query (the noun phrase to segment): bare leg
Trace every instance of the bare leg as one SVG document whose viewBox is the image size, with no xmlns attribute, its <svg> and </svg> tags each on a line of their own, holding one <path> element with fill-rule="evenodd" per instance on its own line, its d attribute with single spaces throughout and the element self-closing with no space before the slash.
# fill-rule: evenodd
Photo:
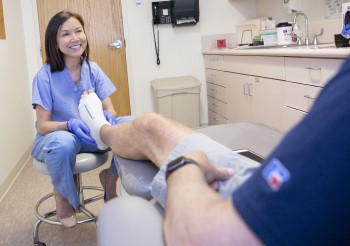
<svg viewBox="0 0 350 246">
<path fill-rule="evenodd" d="M 135 160 L 149 160 L 159 167 L 165 162 L 168 156 L 181 140 L 193 132 L 193 130 L 175 121 L 166 118 L 158 114 L 154 113 L 147 114 L 137 117 L 134 121 L 118 124 L 113 126 L 107 125 L 101 119 L 103 116 L 102 110 L 98 110 L 90 113 L 80 112 L 82 119 L 89 127 L 93 137 L 98 136 L 101 141 L 112 149 L 114 153 L 122 157 Z M 111 172 L 106 170 L 103 175 L 102 183 L 106 191 L 106 200 L 115 197 L 115 182 L 118 177 Z M 101 100 L 97 100 L 97 96 L 91 93 L 84 93 L 78 110 L 85 110 L 87 105 L 91 108 L 102 108 Z"/>
<path fill-rule="evenodd" d="M 115 153 L 122 157 L 137 160 L 150 160 L 159 167 L 165 162 L 168 156 L 178 143 L 188 135 L 193 132 L 193 130 L 179 123 L 155 113 L 150 113 L 138 117 L 133 121 L 113 126 L 103 125 L 100 131 L 100 135 L 102 142 L 109 146 L 113 151 Z"/>
</svg>

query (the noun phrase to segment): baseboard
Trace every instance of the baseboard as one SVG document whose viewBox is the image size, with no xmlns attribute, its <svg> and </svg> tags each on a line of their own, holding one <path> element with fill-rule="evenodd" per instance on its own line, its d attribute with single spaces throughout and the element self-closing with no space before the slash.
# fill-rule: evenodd
<svg viewBox="0 0 350 246">
<path fill-rule="evenodd" d="M 4 181 L 0 186 L 0 203 L 4 197 L 11 187 L 16 180 L 21 171 L 24 167 L 25 165 L 31 157 L 31 153 L 32 145 L 30 145 L 28 149 L 26 151 L 22 156 L 15 166 L 9 174 Z"/>
</svg>

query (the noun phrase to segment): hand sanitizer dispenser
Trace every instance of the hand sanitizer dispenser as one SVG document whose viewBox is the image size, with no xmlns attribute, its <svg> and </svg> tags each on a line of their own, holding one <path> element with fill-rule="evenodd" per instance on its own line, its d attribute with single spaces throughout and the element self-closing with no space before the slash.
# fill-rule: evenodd
<svg viewBox="0 0 350 246">
<path fill-rule="evenodd" d="M 283 0 L 284 2 L 284 6 L 289 14 L 290 13 L 293 11 L 302 11 L 303 9 L 303 0 Z"/>
</svg>

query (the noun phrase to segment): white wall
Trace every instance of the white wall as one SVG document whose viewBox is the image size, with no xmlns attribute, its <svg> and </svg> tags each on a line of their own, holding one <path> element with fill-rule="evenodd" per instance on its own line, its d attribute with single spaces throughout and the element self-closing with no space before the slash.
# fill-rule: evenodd
<svg viewBox="0 0 350 246">
<path fill-rule="evenodd" d="M 2 196 L 22 166 L 25 160 L 29 156 L 28 152 L 32 143 L 34 138 L 33 117 L 31 106 L 31 91 L 27 67 L 28 64 L 25 43 L 25 38 L 22 17 L 22 9 L 21 0 L 2 0 L 6 33 L 6 40 L 0 40 L 0 83 L 2 92 L 0 98 L 0 113 L 1 117 L 0 126 L 0 134 L 1 138 L 0 145 L 0 197 Z"/>
<path fill-rule="evenodd" d="M 188 75 L 193 75 L 202 82 L 200 121 L 204 125 L 208 123 L 207 105 L 204 66 L 203 57 L 201 53 L 201 36 L 213 34 L 231 33 L 235 32 L 235 27 L 237 23 L 247 18 L 251 18 L 255 17 L 255 0 L 236 1 L 230 2 L 226 0 L 200 0 L 200 20 L 198 24 L 194 26 L 178 27 L 174 28 L 170 25 L 159 25 L 160 43 L 160 58 L 161 64 L 157 67 L 152 27 L 151 22 L 152 18 L 151 5 L 151 0 L 143 0 L 141 5 L 137 5 L 134 1 L 126 0 L 122 0 L 126 43 L 127 60 L 129 83 L 131 91 L 132 109 L 133 114 L 137 114 L 154 111 L 153 96 L 151 92 L 150 80 L 157 78 Z"/>
<path fill-rule="evenodd" d="M 254 0 L 238 1 L 230 2 L 226 0 L 200 0 L 200 22 L 195 26 L 174 28 L 170 25 L 160 25 L 160 53 L 161 65 L 157 67 L 154 47 L 151 20 L 151 0 L 144 0 L 141 5 L 136 5 L 134 1 L 122 0 L 125 35 L 127 44 L 127 60 L 131 99 L 132 113 L 137 114 L 153 111 L 153 97 L 151 93 L 150 81 L 155 78 L 174 76 L 193 75 L 203 82 L 201 100 L 201 123 L 205 125 L 208 121 L 207 116 L 207 105 L 203 57 L 201 53 L 201 35 L 228 33 L 234 32 L 237 23 L 247 18 L 253 18 L 255 14 Z M 3 0 L 3 7 L 7 40 L 0 40 L 0 83 L 3 91 L 0 100 L 0 112 L 1 116 L 0 127 L 0 135 L 2 139 L 0 143 L 0 197 L 2 197 L 13 181 L 26 160 L 30 155 L 30 150 L 35 134 L 34 128 L 35 114 L 31 107 L 31 85 L 33 77 L 41 65 L 39 32 L 37 16 L 36 0 Z"/>
<path fill-rule="evenodd" d="M 310 41 L 312 42 L 314 34 L 319 34 L 322 27 L 324 28 L 324 32 L 323 36 L 319 38 L 319 42 L 334 42 L 334 34 L 341 32 L 341 20 L 340 15 L 337 15 L 332 18 L 326 18 L 325 11 L 325 0 L 303 0 L 303 12 L 308 16 L 309 24 L 309 29 Z M 295 12 L 288 14 L 283 7 L 283 0 L 256 0 L 257 15 L 258 17 L 265 16 L 269 16 L 273 17 L 276 21 L 276 23 L 289 21 L 293 21 L 294 16 Z M 305 34 L 304 18 L 298 17 L 297 21 Z"/>
</svg>

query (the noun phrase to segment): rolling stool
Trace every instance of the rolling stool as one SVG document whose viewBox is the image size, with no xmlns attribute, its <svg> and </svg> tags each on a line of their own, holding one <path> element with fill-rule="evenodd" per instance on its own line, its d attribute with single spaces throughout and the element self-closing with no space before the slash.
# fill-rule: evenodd
<svg viewBox="0 0 350 246">
<path fill-rule="evenodd" d="M 92 186 L 82 186 L 81 172 L 82 173 L 98 168 L 108 160 L 109 152 L 105 153 L 82 153 L 78 154 L 76 158 L 76 162 L 75 166 L 73 170 L 73 176 L 80 202 L 80 204 L 76 212 L 82 213 L 86 215 L 86 218 L 78 220 L 77 224 L 82 224 L 88 222 L 97 222 L 97 216 L 93 215 L 90 211 L 85 208 L 85 204 L 88 204 L 104 198 L 103 189 L 104 188 Z M 39 241 L 39 237 L 38 232 L 40 224 L 43 222 L 53 225 L 58 225 L 62 226 L 62 224 L 56 220 L 48 219 L 56 214 L 56 210 L 51 211 L 44 214 L 39 213 L 39 207 L 47 200 L 51 197 L 53 197 L 53 193 L 49 193 L 38 201 L 35 207 L 34 212 L 38 219 L 34 226 L 34 232 L 33 237 L 35 246 L 45 245 L 45 243 Z M 45 163 L 37 160 L 33 157 L 33 163 L 35 170 L 43 174 L 49 175 Z M 83 191 L 86 189 L 100 191 L 103 193 L 87 199 L 84 199 Z"/>
</svg>

